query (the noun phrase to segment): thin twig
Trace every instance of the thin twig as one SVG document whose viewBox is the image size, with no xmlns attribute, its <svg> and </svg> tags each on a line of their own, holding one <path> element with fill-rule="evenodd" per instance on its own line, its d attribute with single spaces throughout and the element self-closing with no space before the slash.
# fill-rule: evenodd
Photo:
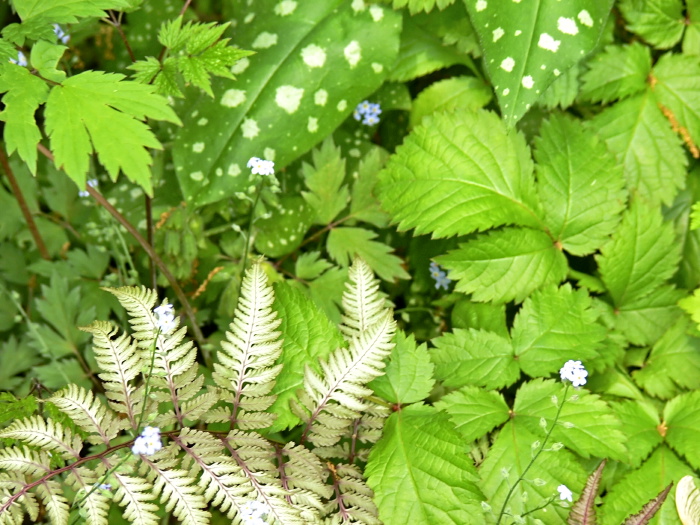
<svg viewBox="0 0 700 525">
<path fill-rule="evenodd" d="M 123 42 L 132 62 L 136 62 L 137 60 L 133 51 L 123 30 L 120 19 L 116 18 L 113 11 L 110 11 L 110 19 L 111 25 L 117 29 L 119 35 Z M 121 19 L 121 12 L 120 17 Z"/>
<path fill-rule="evenodd" d="M 12 170 L 6 155 L 4 149 L 0 148 L 0 161 L 10 183 L 10 185 L 33 238 L 40 254 L 45 260 L 52 260 L 48 251 L 34 220 L 34 219 Z"/>
</svg>

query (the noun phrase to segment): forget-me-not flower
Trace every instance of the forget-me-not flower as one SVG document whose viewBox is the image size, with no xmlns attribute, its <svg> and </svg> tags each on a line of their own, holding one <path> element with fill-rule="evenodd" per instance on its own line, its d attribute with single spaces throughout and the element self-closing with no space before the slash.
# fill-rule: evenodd
<svg viewBox="0 0 700 525">
<path fill-rule="evenodd" d="M 567 500 L 572 503 L 572 498 L 573 494 L 567 486 L 562 484 L 557 487 L 557 490 L 559 493 L 560 500 Z"/>
<path fill-rule="evenodd" d="M 433 261 L 430 264 L 430 272 L 431 276 L 435 281 L 435 288 L 438 289 L 443 288 L 447 290 L 449 285 L 452 281 L 447 276 L 445 271 L 441 269 L 439 265 Z"/>
<path fill-rule="evenodd" d="M 372 126 L 379 123 L 379 116 L 382 112 L 379 104 L 370 102 L 366 100 L 357 105 L 353 113 L 353 118 L 365 125 Z"/>
<path fill-rule="evenodd" d="M 153 311 L 156 317 L 156 327 L 159 328 L 162 333 L 166 334 L 172 331 L 176 326 L 176 322 L 172 304 L 166 304 L 155 308 Z"/>
<path fill-rule="evenodd" d="M 580 361 L 568 360 L 560 370 L 560 376 L 563 381 L 569 380 L 575 388 L 585 385 L 587 380 L 586 379 L 588 373 Z"/>
<path fill-rule="evenodd" d="M 143 430 L 140 436 L 136 438 L 131 450 L 134 455 L 152 455 L 159 451 L 162 447 L 160 433 L 160 429 L 157 427 L 146 426 Z"/>
<path fill-rule="evenodd" d="M 274 161 L 264 160 L 257 157 L 251 157 L 247 164 L 247 168 L 251 168 L 253 174 L 266 175 L 274 175 Z"/>
</svg>

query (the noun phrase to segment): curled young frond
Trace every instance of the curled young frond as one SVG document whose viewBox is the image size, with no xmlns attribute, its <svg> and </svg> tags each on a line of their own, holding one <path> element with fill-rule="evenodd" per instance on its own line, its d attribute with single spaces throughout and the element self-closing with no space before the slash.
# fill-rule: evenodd
<svg viewBox="0 0 700 525">
<path fill-rule="evenodd" d="M 209 421 L 223 421 L 227 418 L 231 425 L 243 429 L 263 428 L 271 425 L 275 415 L 264 412 L 275 401 L 275 396 L 269 394 L 283 365 L 274 365 L 281 352 L 282 344 L 278 327 L 281 322 L 272 308 L 274 297 L 273 289 L 267 282 L 261 263 L 256 263 L 246 273 L 242 283 L 241 295 L 232 321 L 226 334 L 226 340 L 221 343 L 222 351 L 218 352 L 219 363 L 215 363 L 213 377 L 217 384 L 223 389 L 230 392 L 232 408 L 217 411 Z"/>
<path fill-rule="evenodd" d="M 348 341 L 364 332 L 379 321 L 387 310 L 387 300 L 379 291 L 379 282 L 374 276 L 370 268 L 362 259 L 356 258 L 350 267 L 348 275 L 349 281 L 346 285 L 346 290 L 343 295 L 342 302 L 344 313 L 342 317 L 343 324 L 339 327 Z"/>
</svg>

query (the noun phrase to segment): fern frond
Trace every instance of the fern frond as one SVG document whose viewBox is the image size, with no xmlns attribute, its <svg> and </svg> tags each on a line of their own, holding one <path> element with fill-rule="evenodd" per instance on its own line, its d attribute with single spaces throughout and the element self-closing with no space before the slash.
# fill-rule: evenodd
<svg viewBox="0 0 700 525">
<path fill-rule="evenodd" d="M 367 486 L 359 469 L 353 465 L 342 464 L 335 466 L 332 472 L 334 481 L 335 498 L 331 503 L 331 508 L 335 513 L 330 523 L 353 523 L 357 522 L 369 525 L 382 525 L 378 517 L 378 510 L 372 499 L 374 492 Z"/>
<path fill-rule="evenodd" d="M 333 492 L 331 487 L 322 482 L 327 476 L 326 468 L 315 454 L 302 446 L 289 442 L 282 448 L 277 449 L 277 460 L 279 475 L 282 485 L 290 493 L 286 498 L 289 503 L 294 506 L 311 507 L 322 513 L 324 512 L 324 501 L 330 498 Z M 310 520 L 318 514 L 311 516 L 302 514 L 303 518 Z"/>
<path fill-rule="evenodd" d="M 602 473 L 607 461 L 603 460 L 594 472 L 588 478 L 585 487 L 580 496 L 571 508 L 567 521 L 568 525 L 596 525 L 596 520 L 595 499 L 598 493 L 598 489 L 602 478 Z"/>
<path fill-rule="evenodd" d="M 54 480 L 46 480 L 36 486 L 36 491 L 43 503 L 50 518 L 52 525 L 68 525 L 69 511 L 69 507 L 68 502 L 63 493 L 60 483 Z"/>
<path fill-rule="evenodd" d="M 672 482 L 667 486 L 655 497 L 644 505 L 638 513 L 627 517 L 623 524 L 624 525 L 646 525 L 660 509 L 664 502 L 674 483 Z"/>
<path fill-rule="evenodd" d="M 119 413 L 125 414 L 133 430 L 137 430 L 141 399 L 135 394 L 132 382 L 140 373 L 143 365 L 140 354 L 132 338 L 127 334 L 123 334 L 114 339 L 119 329 L 110 323 L 101 321 L 96 321 L 89 325 L 80 329 L 93 335 L 93 350 L 98 366 L 103 372 L 98 375 L 102 382 L 111 407 Z"/>
<path fill-rule="evenodd" d="M 147 481 L 141 478 L 115 473 L 114 476 L 118 485 L 113 501 L 124 507 L 123 517 L 132 523 L 137 523 L 140 525 L 159 525 L 160 519 L 156 513 L 159 509 L 158 505 L 151 502 L 156 498 L 152 490 L 153 486 Z"/>
<path fill-rule="evenodd" d="M 226 334 L 226 340 L 221 343 L 222 350 L 217 355 L 219 363 L 215 363 L 213 377 L 218 386 L 233 393 L 232 409 L 228 417 L 231 424 L 243 429 L 265 428 L 274 422 L 274 414 L 263 413 L 274 401 L 277 396 L 269 395 L 283 366 L 274 364 L 281 353 L 282 345 L 278 328 L 281 322 L 273 309 L 274 294 L 260 263 L 256 263 L 247 270 L 242 283 L 240 298 L 232 321 Z"/>
<path fill-rule="evenodd" d="M 107 291 L 113 294 L 123 306 L 129 315 L 129 321 L 131 326 L 134 331 L 133 338 L 140 342 L 139 346 L 142 348 L 149 346 L 157 331 L 156 316 L 152 311 L 157 301 L 157 293 L 143 286 L 139 287 L 103 288 Z M 145 341 L 147 342 L 144 346 L 140 343 Z"/>
<path fill-rule="evenodd" d="M 0 438 L 7 438 L 20 440 L 28 444 L 50 452 L 58 452 L 64 459 L 79 458 L 82 447 L 82 440 L 77 436 L 73 436 L 71 430 L 52 420 L 45 420 L 40 416 L 36 415 L 17 421 L 0 431 Z"/>
<path fill-rule="evenodd" d="M 39 505 L 34 494 L 26 491 L 23 495 L 18 498 L 8 507 L 0 512 L 0 524 L 13 524 L 21 525 L 24 520 L 24 515 L 28 514 L 32 521 L 38 521 L 39 509 Z M 0 473 L 0 508 L 4 508 L 4 506 L 9 500 L 12 494 L 16 494 L 27 485 L 23 476 L 12 473 Z"/>
<path fill-rule="evenodd" d="M 67 483 L 76 490 L 76 500 L 81 502 L 80 504 L 81 508 L 80 512 L 88 525 L 103 525 L 108 524 L 108 514 L 112 498 L 105 495 L 103 491 L 99 490 L 92 490 L 95 484 L 104 472 L 104 465 L 100 465 L 95 469 L 81 467 L 77 467 L 70 472 L 66 478 Z"/>
<path fill-rule="evenodd" d="M 321 362 L 323 376 L 318 375 L 310 366 L 305 369 L 305 390 L 299 394 L 299 405 L 292 399 L 292 405 L 296 413 L 306 424 L 302 437 L 302 441 L 307 439 L 318 446 L 332 446 L 342 438 L 346 431 L 368 406 L 363 397 L 371 395 L 372 391 L 364 386 L 380 374 L 385 365 L 384 361 L 393 347 L 392 339 L 397 325 L 386 310 L 380 321 L 352 339 L 348 349 L 339 348 L 332 354 L 327 362 Z"/>
<path fill-rule="evenodd" d="M 125 421 L 119 420 L 113 412 L 106 407 L 102 403 L 92 392 L 72 384 L 55 394 L 49 400 L 71 419 L 77 426 L 89 434 L 87 441 L 94 444 L 102 443 L 109 445 L 110 441 L 125 427 Z"/>
<path fill-rule="evenodd" d="M 22 448 L 16 447 L 7 448 L 0 450 L 0 468 L 8 471 L 38 476 L 40 476 L 50 471 L 50 457 L 44 452 L 33 450 L 26 446 Z"/>
<path fill-rule="evenodd" d="M 374 276 L 369 266 L 361 258 L 356 258 L 350 267 L 348 275 L 349 280 L 342 298 L 342 304 L 344 312 L 340 329 L 348 341 L 362 333 L 381 320 L 386 310 L 386 298 L 379 291 L 379 282 Z"/>
</svg>

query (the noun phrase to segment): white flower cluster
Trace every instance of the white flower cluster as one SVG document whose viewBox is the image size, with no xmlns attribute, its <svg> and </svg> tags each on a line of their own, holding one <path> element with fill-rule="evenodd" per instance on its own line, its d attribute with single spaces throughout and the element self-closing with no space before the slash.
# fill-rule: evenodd
<svg viewBox="0 0 700 525">
<path fill-rule="evenodd" d="M 160 429 L 157 427 L 146 426 L 143 430 L 140 436 L 135 441 L 131 450 L 134 455 L 152 455 L 159 451 L 162 447 L 160 433 Z"/>
<path fill-rule="evenodd" d="M 240 512 L 242 521 L 241 522 L 245 524 L 256 525 L 265 525 L 265 521 L 262 516 L 270 512 L 268 506 L 263 503 L 256 501 L 250 501 L 242 505 Z"/>
<path fill-rule="evenodd" d="M 255 157 L 251 157 L 247 164 L 247 167 L 252 169 L 252 174 L 267 175 L 274 175 L 274 162 L 272 161 L 265 160 Z"/>
<path fill-rule="evenodd" d="M 161 333 L 167 334 L 173 330 L 176 326 L 176 322 L 172 304 L 164 304 L 154 309 L 153 311 L 156 317 L 156 327 L 160 329 Z"/>
<path fill-rule="evenodd" d="M 562 381 L 570 381 L 574 387 L 579 387 L 585 385 L 587 380 L 586 379 L 588 373 L 580 361 L 568 360 L 560 370 L 560 374 Z"/>
<path fill-rule="evenodd" d="M 379 123 L 379 116 L 382 112 L 379 103 L 371 103 L 366 100 L 360 103 L 359 103 L 353 113 L 354 120 L 362 121 L 362 124 L 369 126 L 375 125 Z"/>
<path fill-rule="evenodd" d="M 560 500 L 567 500 L 572 503 L 572 498 L 573 494 L 567 486 L 562 484 L 557 487 L 557 490 L 559 493 Z"/>
</svg>

